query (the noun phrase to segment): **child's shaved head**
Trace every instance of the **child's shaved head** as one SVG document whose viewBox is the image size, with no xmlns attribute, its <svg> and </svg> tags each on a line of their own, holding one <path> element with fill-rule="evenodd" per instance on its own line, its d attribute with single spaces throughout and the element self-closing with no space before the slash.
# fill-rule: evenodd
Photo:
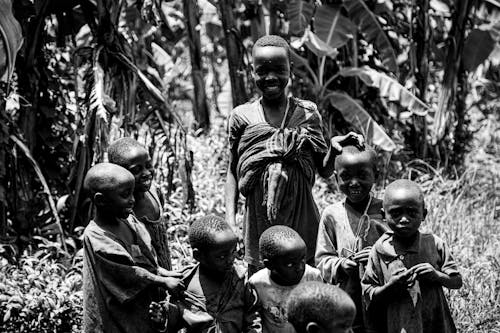
<svg viewBox="0 0 500 333">
<path fill-rule="evenodd" d="M 363 149 L 353 145 L 349 145 L 342 148 L 341 154 L 336 157 L 335 162 L 335 170 L 339 170 L 341 165 L 350 157 L 355 156 L 359 157 L 363 161 L 372 165 L 374 170 L 376 169 L 377 155 L 374 149 L 370 147 L 366 146 Z"/>
<path fill-rule="evenodd" d="M 117 140 L 111 143 L 108 148 L 108 159 L 110 163 L 113 163 L 124 166 L 123 165 L 127 164 L 127 160 L 130 153 L 133 149 L 137 149 L 144 150 L 146 153 L 147 151 L 146 147 L 134 139 L 129 137 L 125 137 Z"/>
<path fill-rule="evenodd" d="M 118 165 L 111 163 L 99 163 L 90 168 L 87 173 L 84 180 L 84 188 L 91 194 L 92 200 L 96 193 L 107 193 L 114 190 L 117 186 L 126 182 L 130 182 L 134 183 L 134 177 L 128 170 Z"/>
<path fill-rule="evenodd" d="M 273 260 L 277 256 L 283 255 L 284 248 L 291 246 L 294 244 L 299 244 L 299 246 L 303 246 L 305 251 L 306 246 L 305 243 L 299 234 L 294 230 L 289 227 L 282 225 L 275 225 L 265 230 L 262 234 L 259 240 L 259 249 L 262 259 L 266 259 Z"/>
<path fill-rule="evenodd" d="M 287 304 L 287 310 L 288 320 L 294 327 L 297 333 L 303 333 L 308 332 L 307 328 L 309 324 L 314 323 L 322 328 L 326 332 L 338 332 L 334 329 L 338 326 L 343 328 L 351 326 L 356 312 L 355 304 L 346 292 L 336 286 L 326 284 L 319 282 L 306 282 L 298 285 L 290 294 Z"/>
<path fill-rule="evenodd" d="M 290 47 L 286 40 L 283 38 L 279 36 L 275 35 L 265 35 L 258 39 L 255 43 L 253 47 L 253 50 L 258 47 L 265 47 L 267 46 L 280 47 L 285 49 L 287 54 L 288 58 L 290 58 Z"/>
<path fill-rule="evenodd" d="M 222 218 L 215 215 L 208 215 L 194 221 L 191 225 L 189 231 L 189 241 L 192 248 L 196 248 L 200 250 L 209 250 L 217 246 L 216 235 L 222 232 L 232 231 L 229 225 Z M 236 235 L 235 240 L 236 242 Z"/>
<path fill-rule="evenodd" d="M 405 194 L 410 195 L 421 202 L 424 207 L 424 196 L 422 191 L 419 185 L 413 181 L 406 179 L 400 179 L 396 180 L 388 185 L 385 191 L 384 198 L 384 207 L 391 202 L 394 197 L 398 195 L 398 193 L 405 192 Z"/>
</svg>

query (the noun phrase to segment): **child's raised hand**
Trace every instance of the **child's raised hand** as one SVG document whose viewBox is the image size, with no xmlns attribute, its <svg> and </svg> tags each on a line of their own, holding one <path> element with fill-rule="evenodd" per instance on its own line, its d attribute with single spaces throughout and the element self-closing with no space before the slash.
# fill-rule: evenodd
<svg viewBox="0 0 500 333">
<path fill-rule="evenodd" d="M 364 145 L 364 137 L 361 135 L 354 132 L 349 132 L 348 134 L 340 136 L 334 136 L 331 140 L 331 144 L 332 148 L 336 150 L 338 153 L 342 152 L 342 147 L 349 145 L 353 145 L 363 149 Z"/>
<path fill-rule="evenodd" d="M 371 247 L 367 247 L 363 249 L 355 254 L 354 255 L 352 258 L 355 262 L 365 264 L 367 263 L 371 249 Z"/>
<path fill-rule="evenodd" d="M 152 302 L 149 307 L 149 314 L 150 320 L 154 323 L 156 327 L 160 327 L 163 326 L 167 318 L 166 319 L 167 315 L 166 309 L 162 306 L 162 304 L 156 302 Z"/>
<path fill-rule="evenodd" d="M 417 277 L 419 279 L 423 279 L 431 281 L 435 281 L 439 280 L 440 276 L 438 271 L 429 263 L 423 263 L 415 265 L 411 268 L 414 273 Z"/>
</svg>

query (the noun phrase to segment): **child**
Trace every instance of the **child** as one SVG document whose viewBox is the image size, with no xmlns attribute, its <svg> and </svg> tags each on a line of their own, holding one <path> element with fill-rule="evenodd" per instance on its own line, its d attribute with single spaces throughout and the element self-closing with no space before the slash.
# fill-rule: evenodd
<svg viewBox="0 0 500 333">
<path fill-rule="evenodd" d="M 130 214 L 134 205 L 134 176 L 127 170 L 117 165 L 109 163 L 100 163 L 90 168 L 83 183 L 90 195 L 95 207 L 94 220 L 89 223 L 84 232 L 83 247 L 84 251 L 83 286 L 83 332 L 153 332 L 153 328 L 148 319 L 148 304 L 157 298 L 159 286 L 176 294 L 183 286 L 181 280 L 173 276 L 168 277 L 157 275 L 162 273 L 155 260 L 148 233 L 140 223 Z"/>
<path fill-rule="evenodd" d="M 290 293 L 299 283 L 307 281 L 322 281 L 320 274 L 318 270 L 306 264 L 306 244 L 297 232 L 286 226 L 279 225 L 268 228 L 261 236 L 259 242 L 260 253 L 265 267 L 256 273 L 249 279 L 249 283 L 255 288 L 262 304 L 261 314 L 262 320 L 263 332 L 268 333 L 272 333 L 287 332 L 294 333 L 295 331 L 287 319 L 286 310 L 286 302 Z"/>
<path fill-rule="evenodd" d="M 135 181 L 135 188 L 134 192 L 135 204 L 133 208 L 133 212 L 137 219 L 145 225 L 151 237 L 153 246 L 156 252 L 159 265 L 167 270 L 171 270 L 171 261 L 170 252 L 168 244 L 167 223 L 163 216 L 163 204 L 159 190 L 153 182 L 153 176 L 154 172 L 149 154 L 145 147 L 132 138 L 126 137 L 115 141 L 108 147 L 108 156 L 109 162 L 117 164 L 127 169 L 134 175 Z"/>
<path fill-rule="evenodd" d="M 418 229 L 426 214 L 423 194 L 417 184 L 409 180 L 397 180 L 389 185 L 386 190 L 383 203 L 386 220 L 393 232 L 388 232 L 377 241 L 371 251 L 367 268 L 363 280 L 364 295 L 368 299 L 369 307 L 384 309 L 385 315 L 377 317 L 377 332 L 398 333 L 402 332 L 413 333 L 447 333 L 456 331 L 442 287 L 457 289 L 462 285 L 461 276 L 444 240 L 430 233 L 420 233 Z"/>
<path fill-rule="evenodd" d="M 307 246 L 306 258 L 311 264 L 314 259 L 316 239 L 319 221 L 319 212 L 313 199 L 312 192 L 316 170 L 323 177 L 330 177 L 333 171 L 334 154 L 324 138 L 322 120 L 316 105 L 312 102 L 287 96 L 286 88 L 290 80 L 290 51 L 288 43 L 282 37 L 271 35 L 258 39 L 253 47 L 253 77 L 262 97 L 253 102 L 238 106 L 233 111 L 229 120 L 229 161 L 226 185 L 226 219 L 235 231 L 238 196 L 240 192 L 245 196 L 245 212 L 243 224 L 243 236 L 245 248 L 245 259 L 249 265 L 249 273 L 253 273 L 262 267 L 259 258 L 258 242 L 262 232 L 272 225 L 279 224 L 286 225 L 297 231 L 304 240 Z"/>
<path fill-rule="evenodd" d="M 249 332 L 256 333 L 262 330 L 257 297 L 256 293 L 246 281 L 245 276 L 246 271 L 234 263 L 237 238 L 229 226 L 223 219 L 216 216 L 206 216 L 192 223 L 189 232 L 189 239 L 193 252 L 193 256 L 199 263 L 185 269 L 183 281 L 187 287 L 182 296 L 171 300 L 166 306 L 153 302 L 150 307 L 150 317 L 155 324 L 169 332 L 175 332 L 182 328 L 186 328 L 188 333 L 203 333 L 207 332 L 216 333 L 234 333 Z"/>
<path fill-rule="evenodd" d="M 348 333 L 352 332 L 351 327 L 355 316 L 356 310 L 355 306 L 353 302 L 346 292 L 336 286 L 329 285 L 317 282 L 305 282 L 296 287 L 290 295 L 287 305 L 287 310 L 289 321 L 293 326 L 297 333 Z"/>
<path fill-rule="evenodd" d="M 368 319 L 364 312 L 365 308 L 362 303 L 360 280 L 368 258 L 370 248 L 376 241 L 388 228 L 383 224 L 381 212 L 382 202 L 371 194 L 371 190 L 376 178 L 376 154 L 372 149 L 353 146 L 345 146 L 335 160 L 335 174 L 340 190 L 346 195 L 346 199 L 329 206 L 325 210 L 322 215 L 318 233 L 315 258 L 317 266 L 326 282 L 338 285 L 348 293 L 355 303 L 358 311 L 353 327 L 354 332 L 364 332 Z"/>
</svg>

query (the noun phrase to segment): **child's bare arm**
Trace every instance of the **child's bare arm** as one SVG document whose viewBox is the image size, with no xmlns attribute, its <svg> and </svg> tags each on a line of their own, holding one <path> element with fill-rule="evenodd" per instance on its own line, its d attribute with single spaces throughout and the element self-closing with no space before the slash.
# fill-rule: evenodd
<svg viewBox="0 0 500 333">
<path fill-rule="evenodd" d="M 230 149 L 228 168 L 226 181 L 225 188 L 225 198 L 226 218 L 228 223 L 235 233 L 238 235 L 240 234 L 237 229 L 236 224 L 236 218 L 238 198 L 239 197 L 238 184 L 236 176 L 236 167 L 234 159 L 233 153 Z"/>
<path fill-rule="evenodd" d="M 462 285 L 462 279 L 461 274 L 457 273 L 449 275 L 445 273 L 435 269 L 431 264 L 427 263 L 422 263 L 416 265 L 412 267 L 413 272 L 414 272 L 419 280 L 423 280 L 434 281 L 449 289 L 459 289 Z"/>
</svg>

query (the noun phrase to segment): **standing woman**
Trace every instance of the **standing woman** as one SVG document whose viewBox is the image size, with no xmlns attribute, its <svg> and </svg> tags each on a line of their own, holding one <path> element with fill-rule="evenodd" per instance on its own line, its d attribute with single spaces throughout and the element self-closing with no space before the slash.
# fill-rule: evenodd
<svg viewBox="0 0 500 333">
<path fill-rule="evenodd" d="M 262 266 L 259 259 L 258 240 L 263 231 L 272 225 L 278 224 L 288 226 L 297 231 L 307 244 L 307 262 L 313 263 L 320 214 L 312 196 L 312 187 L 314 183 L 316 170 L 322 177 L 328 178 L 333 174 L 335 157 L 345 144 L 362 143 L 362 138 L 354 133 L 332 139 L 331 145 L 324 139 L 322 120 L 315 103 L 287 96 L 286 88 L 290 80 L 290 51 L 288 43 L 279 36 L 270 35 L 260 38 L 255 44 L 252 51 L 254 80 L 261 93 L 261 99 L 236 107 L 229 118 L 229 133 L 230 155 L 225 192 L 226 198 L 226 215 L 229 224 L 235 229 L 235 219 L 238 197 L 240 192 L 246 197 L 243 230 L 243 236 L 245 248 L 245 259 L 249 265 L 249 274 L 253 273 Z M 334 147 L 333 154 L 329 145 Z"/>
</svg>

